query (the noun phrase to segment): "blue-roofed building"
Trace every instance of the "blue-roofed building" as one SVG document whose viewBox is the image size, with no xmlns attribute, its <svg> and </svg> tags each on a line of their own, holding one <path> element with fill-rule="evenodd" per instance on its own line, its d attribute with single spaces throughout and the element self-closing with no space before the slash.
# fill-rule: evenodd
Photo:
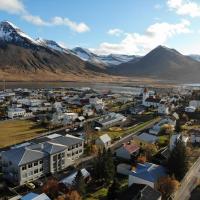
<svg viewBox="0 0 200 200">
<path fill-rule="evenodd" d="M 156 164 L 146 162 L 145 164 L 137 164 L 136 168 L 132 170 L 132 171 L 129 175 L 129 186 L 131 186 L 133 184 L 141 184 L 148 185 L 153 188 L 155 187 L 155 185 L 160 178 L 166 176 L 165 168 L 164 167 L 159 165 L 154 165 Z"/>
<path fill-rule="evenodd" d="M 51 200 L 45 193 L 39 194 L 41 195 L 34 193 L 31 192 L 25 195 L 26 196 L 21 197 L 21 200 Z"/>
</svg>

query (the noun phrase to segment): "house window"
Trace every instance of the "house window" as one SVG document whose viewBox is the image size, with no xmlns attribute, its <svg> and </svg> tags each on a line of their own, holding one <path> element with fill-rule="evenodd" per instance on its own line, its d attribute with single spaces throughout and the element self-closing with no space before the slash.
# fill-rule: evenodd
<svg viewBox="0 0 200 200">
<path fill-rule="evenodd" d="M 54 170 L 57 166 L 56 163 L 54 163 L 53 166 Z"/>
<path fill-rule="evenodd" d="M 65 153 L 62 153 L 61 156 L 64 157 L 65 155 Z"/>
<path fill-rule="evenodd" d="M 79 149 L 79 153 L 82 153 L 82 148 L 80 151 Z"/>
<path fill-rule="evenodd" d="M 54 155 L 53 157 L 53 161 L 56 161 L 57 159 L 57 155 Z"/>
<path fill-rule="evenodd" d="M 33 171 L 29 171 L 31 172 L 28 172 L 28 176 L 32 176 L 33 175 Z"/>
<path fill-rule="evenodd" d="M 27 173 L 23 173 L 25 174 L 22 174 L 22 178 L 26 178 L 27 177 Z"/>
<path fill-rule="evenodd" d="M 29 165 L 28 163 L 28 168 L 31 168 L 32 167 L 32 163 L 30 163 Z"/>
<path fill-rule="evenodd" d="M 34 172 L 34 174 L 37 174 L 38 173 L 38 169 L 35 169 Z"/>
<path fill-rule="evenodd" d="M 26 170 L 27 169 L 25 164 L 23 167 L 22 165 L 22 170 Z"/>
<path fill-rule="evenodd" d="M 34 166 L 37 166 L 38 164 L 38 162 L 34 162 Z"/>
<path fill-rule="evenodd" d="M 42 164 L 43 164 L 43 160 L 40 160 L 39 163 Z"/>
<path fill-rule="evenodd" d="M 43 168 L 40 168 L 39 170 L 40 172 L 43 171 Z"/>
</svg>

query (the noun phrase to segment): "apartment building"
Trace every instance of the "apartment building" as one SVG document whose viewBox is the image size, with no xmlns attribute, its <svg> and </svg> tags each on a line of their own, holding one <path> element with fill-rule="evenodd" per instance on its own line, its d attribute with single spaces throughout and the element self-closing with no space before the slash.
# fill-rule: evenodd
<svg viewBox="0 0 200 200">
<path fill-rule="evenodd" d="M 26 115 L 26 110 L 21 108 L 11 108 L 9 109 L 8 110 L 8 117 L 12 119 L 14 118 L 23 117 L 24 117 L 25 113 Z"/>
<path fill-rule="evenodd" d="M 40 143 L 33 143 L 27 146 L 22 146 L 18 148 L 9 149 L 1 154 L 2 170 L 4 174 L 4 178 L 13 183 L 22 185 L 26 182 L 35 180 L 49 173 L 53 174 L 63 170 L 67 167 L 73 164 L 75 160 L 79 158 L 83 154 L 84 146 L 84 140 L 70 135 L 63 136 L 56 134 L 55 137 L 47 137 L 43 138 L 44 142 Z"/>
</svg>

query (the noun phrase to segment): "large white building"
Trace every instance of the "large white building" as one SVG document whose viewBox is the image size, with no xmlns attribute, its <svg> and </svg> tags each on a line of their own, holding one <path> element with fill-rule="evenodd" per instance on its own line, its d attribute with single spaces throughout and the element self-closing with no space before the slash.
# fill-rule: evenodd
<svg viewBox="0 0 200 200">
<path fill-rule="evenodd" d="M 4 178 L 13 183 L 18 184 L 23 184 L 29 181 L 35 180 L 47 174 L 51 173 L 53 174 L 60 171 L 73 164 L 75 160 L 79 158 L 83 154 L 84 146 L 84 140 L 70 135 L 63 136 L 55 134 L 51 136 L 44 137 L 41 143 L 33 143 L 26 146 L 18 146 L 20 147 L 10 149 L 1 153 L 1 157 L 2 171 L 4 175 Z"/>
</svg>

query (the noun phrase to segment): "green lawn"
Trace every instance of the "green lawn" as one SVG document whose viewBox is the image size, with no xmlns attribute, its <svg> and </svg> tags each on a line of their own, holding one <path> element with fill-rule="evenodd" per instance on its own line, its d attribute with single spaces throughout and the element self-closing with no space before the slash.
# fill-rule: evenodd
<svg viewBox="0 0 200 200">
<path fill-rule="evenodd" d="M 100 189 L 93 193 L 89 193 L 86 198 L 83 199 L 85 200 L 105 200 L 107 195 L 108 190 L 108 186 L 107 188 L 104 187 Z M 120 190 L 122 191 L 128 187 L 128 181 L 127 177 L 120 177 L 122 176 L 118 177 L 118 178 L 120 185 Z"/>
<path fill-rule="evenodd" d="M 30 120 L 7 120 L 9 121 L 4 121 L 0 122 L 0 148 L 4 147 L 18 143 L 28 140 L 33 138 L 39 134 L 46 131 L 46 129 L 37 126 L 37 123 Z"/>
<path fill-rule="evenodd" d="M 88 194 L 88 196 L 84 199 L 87 200 L 100 200 L 105 199 L 105 198 L 107 195 L 108 188 L 102 188 L 97 191 L 93 193 Z"/>
</svg>

